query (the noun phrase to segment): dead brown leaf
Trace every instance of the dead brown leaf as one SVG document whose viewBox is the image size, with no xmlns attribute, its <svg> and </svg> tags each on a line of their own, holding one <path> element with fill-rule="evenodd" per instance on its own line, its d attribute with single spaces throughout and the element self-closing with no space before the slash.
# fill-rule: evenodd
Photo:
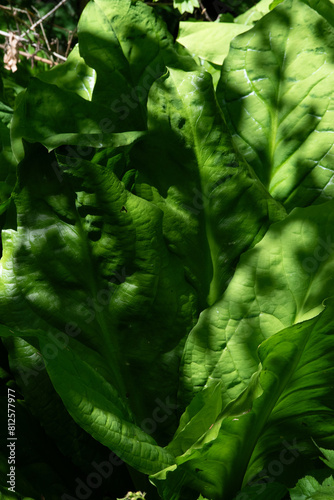
<svg viewBox="0 0 334 500">
<path fill-rule="evenodd" d="M 14 34 L 15 33 L 10 32 L 9 35 L 10 35 L 6 44 L 6 47 L 4 55 L 4 59 L 5 69 L 10 70 L 13 72 L 17 71 L 17 65 L 19 61 L 19 56 L 18 45 L 19 41 Z"/>
</svg>

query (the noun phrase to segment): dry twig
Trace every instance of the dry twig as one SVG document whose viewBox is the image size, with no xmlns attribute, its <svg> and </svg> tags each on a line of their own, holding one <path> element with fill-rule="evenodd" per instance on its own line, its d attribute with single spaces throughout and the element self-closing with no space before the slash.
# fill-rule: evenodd
<svg viewBox="0 0 334 500">
<path fill-rule="evenodd" d="M 15 21 L 17 29 L 12 31 L 7 32 L 0 30 L 0 35 L 7 38 L 6 44 L 0 45 L 5 51 L 4 58 L 5 68 L 9 69 L 13 72 L 17 70 L 17 64 L 19 61 L 19 55 L 32 60 L 32 65 L 35 60 L 48 64 L 52 66 L 66 60 L 71 48 L 74 32 L 68 30 L 68 40 L 65 57 L 59 53 L 59 39 L 53 40 L 50 43 L 46 34 L 43 24 L 55 11 L 65 4 L 67 0 L 61 0 L 58 4 L 43 16 L 40 17 L 38 10 L 33 7 L 32 8 L 36 13 L 30 11 L 10 6 L 6 6 L 0 5 L 0 9 L 9 12 Z M 18 16 L 18 13 L 25 14 L 29 20 L 29 24 Z M 46 55 L 46 57 L 37 56 L 37 51 L 43 51 Z M 32 47 L 36 50 L 33 54 L 26 49 Z M 35 28 L 39 26 L 42 34 L 36 32 Z M 23 46 L 25 50 L 19 50 L 18 46 Z M 20 31 L 24 25 L 24 32 Z M 52 45 L 57 49 L 53 50 Z"/>
<path fill-rule="evenodd" d="M 201 14 L 204 15 L 207 20 L 211 22 L 213 21 L 207 12 L 206 8 L 201 0 L 199 0 L 199 5 L 200 3 L 201 9 L 202 9 Z"/>
<path fill-rule="evenodd" d="M 43 23 L 41 23 L 40 26 L 44 39 L 45 42 L 47 47 L 48 51 L 51 52 L 51 48 L 44 29 Z M 33 5 L 32 7 L 40 19 L 40 16 L 38 11 Z"/>
<path fill-rule="evenodd" d="M 24 33 L 24 35 L 28 33 L 28 31 L 30 31 L 43 22 L 57 10 L 64 4 L 68 1 L 66 0 L 61 0 L 57 5 L 46 14 L 42 17 L 36 22 Z"/>
<path fill-rule="evenodd" d="M 14 38 L 21 42 L 26 42 L 24 43 L 29 44 L 35 48 L 41 50 L 39 45 L 35 43 L 31 43 L 30 40 L 25 39 L 23 36 L 17 35 L 13 33 Z M 52 55 L 58 59 L 63 60 L 61 61 L 66 61 L 67 58 L 64 56 L 56 52 L 52 52 Z M 11 36 L 10 35 L 10 33 L 5 32 L 1 30 L 0 31 L 0 35 L 7 37 Z"/>
</svg>

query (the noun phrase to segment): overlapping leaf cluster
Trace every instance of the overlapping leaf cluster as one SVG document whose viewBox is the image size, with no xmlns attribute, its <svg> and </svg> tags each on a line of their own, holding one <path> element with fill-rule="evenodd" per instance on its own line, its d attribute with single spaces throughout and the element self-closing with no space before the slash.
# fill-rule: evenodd
<svg viewBox="0 0 334 500">
<path fill-rule="evenodd" d="M 9 366 L 29 409 L 78 467 L 94 455 L 96 442 L 113 451 L 131 467 L 150 477 L 162 500 L 211 499 L 283 498 L 302 475 L 316 468 L 317 449 L 312 440 L 328 448 L 334 448 L 334 256 L 333 147 L 334 6 L 325 0 L 290 0 L 270 5 L 264 1 L 232 23 L 183 23 L 176 44 L 160 19 L 141 1 L 95 0 L 88 4 L 79 22 L 79 42 L 66 63 L 36 78 L 17 99 L 10 134 L 4 112 L 2 145 L 9 172 L 17 162 L 17 183 L 7 181 L 1 185 L 3 220 L 0 297 L 1 335 L 9 356 Z M 69 431 L 77 433 L 79 446 L 68 447 Z M 18 483 L 18 493 L 26 494 L 25 479 Z M 4 464 L 0 476 L 5 487 Z M 148 430 L 148 420 L 157 424 Z"/>
</svg>

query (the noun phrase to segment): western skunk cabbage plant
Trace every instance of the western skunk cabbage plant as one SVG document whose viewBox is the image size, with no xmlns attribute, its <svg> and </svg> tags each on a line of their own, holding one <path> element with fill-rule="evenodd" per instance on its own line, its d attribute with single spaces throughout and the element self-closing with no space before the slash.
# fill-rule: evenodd
<svg viewBox="0 0 334 500">
<path fill-rule="evenodd" d="M 9 357 L 9 366 L 28 408 L 63 452 L 80 465 L 91 442 L 99 442 L 127 464 L 135 478 L 149 477 L 152 498 L 167 500 L 284 498 L 302 476 L 319 467 L 317 444 L 327 449 L 334 448 L 334 136 L 334 5 L 326 0 L 286 0 L 272 4 L 260 2 L 254 15 L 241 16 L 232 23 L 182 23 L 177 43 L 151 8 L 137 0 L 90 0 L 78 24 L 79 42 L 65 63 L 35 78 L 17 98 L 10 131 L 12 153 L 18 163 L 16 185 L 4 207 L 7 219 L 3 222 L 0 297 L 0 334 Z M 75 429 L 79 445 L 70 444 L 69 429 Z M 58 425 L 53 421 L 56 407 L 60 409 Z M 54 498 L 74 499 L 64 491 Z M 23 479 L 16 492 L 26 494 Z M 6 476 L 1 468 L 2 487 Z"/>
</svg>

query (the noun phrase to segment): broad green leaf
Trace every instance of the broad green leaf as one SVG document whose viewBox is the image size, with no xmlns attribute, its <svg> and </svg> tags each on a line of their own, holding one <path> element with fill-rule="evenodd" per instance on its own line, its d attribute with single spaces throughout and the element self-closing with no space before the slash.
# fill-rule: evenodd
<svg viewBox="0 0 334 500">
<path fill-rule="evenodd" d="M 56 66 L 49 71 L 41 73 L 38 77 L 38 79 L 46 83 L 55 85 L 61 89 L 75 93 L 84 99 L 91 101 L 94 89 L 96 78 L 96 72 L 85 63 L 84 59 L 80 56 L 78 44 L 72 50 L 65 63 Z"/>
<path fill-rule="evenodd" d="M 98 117 L 103 115 L 103 67 L 107 75 L 119 63 L 127 76 L 128 67 L 138 82 L 142 76 L 143 63 L 138 58 L 143 49 L 137 37 L 132 45 L 126 35 L 128 28 L 110 9 L 120 2 L 96 2 L 89 5 L 81 24 L 80 52 L 98 75 L 91 102 L 78 95 L 75 86 L 70 91 L 60 88 L 67 79 L 65 71 L 58 86 L 35 79 L 18 103 L 12 132 L 14 141 L 42 142 L 49 149 L 83 140 L 82 146 L 94 145 L 94 139 L 112 147 L 103 152 L 71 155 L 66 147 L 55 156 L 36 146 L 25 145 L 25 156 L 20 165 L 19 180 L 15 201 L 18 216 L 17 229 L 6 230 L 3 235 L 4 255 L 2 259 L 0 305 L 4 336 L 18 336 L 36 342 L 47 366 L 51 381 L 73 419 L 95 438 L 140 471 L 150 473 L 173 463 L 173 456 L 157 444 L 150 434 L 157 434 L 161 446 L 174 430 L 179 363 L 185 339 L 208 300 L 214 302 L 224 288 L 240 253 L 261 238 L 271 221 L 284 217 L 284 210 L 268 194 L 246 165 L 238 161 L 217 106 L 210 78 L 207 74 L 177 69 L 189 57 L 180 56 L 169 46 L 175 60 L 164 77 L 152 89 L 149 100 L 147 137 L 131 148 L 123 146 L 138 135 L 124 119 L 121 134 L 105 133 L 102 140 L 94 136 Z M 105 23 L 106 38 L 110 40 L 110 55 L 106 58 L 106 46 L 99 44 L 97 19 Z M 130 19 L 143 22 L 140 14 L 152 12 L 137 3 L 131 6 Z M 159 58 L 159 53 L 147 51 L 147 60 Z M 122 88 L 123 77 L 115 81 L 115 91 Z M 114 38 L 115 32 L 122 41 L 122 50 Z M 89 11 L 92 22 L 84 28 Z M 16 149 L 23 158 L 22 144 Z M 75 331 L 79 338 L 69 338 Z M 51 103 L 56 111 L 50 114 Z M 173 138 L 174 152 L 170 147 Z"/>
<path fill-rule="evenodd" d="M 320 16 L 327 20 L 330 25 L 334 27 L 334 13 L 333 2 L 330 0 L 303 0 L 305 4 L 306 4 L 316 11 Z M 328 36 L 326 33 L 322 33 L 324 41 L 328 42 Z M 275 0 L 271 6 L 272 9 L 275 6 L 276 2 L 279 2 L 279 0 Z"/>
<path fill-rule="evenodd" d="M 164 26 L 142 2 L 96 0 L 89 3 L 79 23 L 79 45 L 65 65 L 34 81 L 18 99 L 11 133 L 16 157 L 21 160 L 14 198 L 18 216 L 17 227 L 3 231 L 4 254 L 0 267 L 0 333 L 13 348 L 24 344 L 35 360 L 41 351 L 51 381 L 70 415 L 87 432 L 142 473 L 159 475 L 153 478 L 166 500 L 193 500 L 201 492 L 206 498 L 230 499 L 260 471 L 284 451 L 282 441 L 298 438 L 310 456 L 310 437 L 329 445 L 333 434 L 333 382 L 332 306 L 322 315 L 324 299 L 333 294 L 333 202 L 295 211 L 278 225 L 272 224 L 286 216 L 281 201 L 288 209 L 313 202 L 308 189 L 297 193 L 301 203 L 290 202 L 271 188 L 271 165 L 266 161 L 260 166 L 247 154 L 248 164 L 234 149 L 217 102 L 210 77 L 176 47 Z M 312 19 L 324 19 L 326 56 L 330 55 L 331 16 L 323 16 L 326 10 L 289 0 L 262 19 L 253 30 L 233 40 L 228 62 L 241 38 L 253 35 L 254 43 L 270 43 L 269 30 L 275 35 L 270 57 L 284 53 L 285 18 L 290 16 L 299 35 L 306 26 L 315 38 Z M 165 448 L 176 428 L 176 413 L 192 396 L 172 442 Z M 185 344 L 180 400 L 177 404 L 180 359 Z M 282 184 L 298 183 L 288 168 L 283 172 Z M 284 57 L 268 68 L 274 77 Z M 40 141 L 49 150 L 62 146 L 54 154 L 35 144 Z M 223 102 L 228 122 L 231 101 Z M 297 37 L 287 51 L 293 57 Z M 240 263 L 227 290 L 227 285 L 243 252 Z M 216 49 L 204 48 L 216 58 Z M 81 68 L 76 82 L 74 66 Z M 12 356 L 19 363 L 26 355 Z"/>
<path fill-rule="evenodd" d="M 260 19 L 265 15 L 271 11 L 272 9 L 273 0 L 261 0 L 252 7 L 242 14 L 236 17 L 234 20 L 235 23 L 242 24 L 250 27 L 256 23 Z"/>
<path fill-rule="evenodd" d="M 225 58 L 228 54 L 231 40 L 238 35 L 250 29 L 250 27 L 239 24 L 230 23 L 180 22 L 180 26 L 177 41 L 187 48 L 191 54 L 201 57 L 203 59 L 220 66 L 222 65 Z"/>
<path fill-rule="evenodd" d="M 37 337 L 52 382 L 72 417 L 90 434 L 138 469 L 147 472 L 160 469 L 162 463 L 170 463 L 171 457 L 155 444 L 154 439 L 135 424 L 130 407 L 135 407 L 138 426 L 158 410 L 158 421 L 168 421 L 175 408 L 170 386 L 175 384 L 175 372 L 172 378 L 166 374 L 174 369 L 175 353 L 171 352 L 186 333 L 194 313 L 193 292 L 182 277 L 180 262 L 165 249 L 161 227 L 161 211 L 126 191 L 113 173 L 97 165 L 83 161 L 77 166 L 72 167 L 62 158 L 63 182 L 59 182 L 50 165 L 48 154 L 39 152 L 34 162 L 26 161 L 21 166 L 25 179 L 25 185 L 16 197 L 18 216 L 18 231 L 4 230 L 4 255 L 2 261 L 1 320 L 14 328 L 3 328 L 2 335 Z M 144 387 L 141 401 L 135 383 L 141 378 L 142 368 L 158 358 L 160 379 L 152 381 L 149 387 Z M 183 291 L 179 297 L 170 293 L 170 288 Z M 166 304 L 170 315 L 169 322 L 164 317 Z M 41 175 L 44 180 L 42 186 L 36 181 Z M 162 337 L 154 335 L 157 327 Z M 6 294 L 3 289 L 11 284 Z M 159 394 L 162 400 L 154 401 Z M 79 337 L 69 339 L 71 334 Z"/>
<path fill-rule="evenodd" d="M 176 464 L 151 477 L 163 499 L 191 498 L 190 492 L 195 491 L 214 500 L 234 498 L 238 491 L 261 472 L 259 477 L 269 475 L 277 477 L 277 469 L 282 480 L 293 464 L 294 474 L 298 475 L 298 460 L 315 453 L 310 441 L 313 436 L 333 442 L 334 418 L 334 397 L 331 386 L 334 381 L 334 329 L 333 314 L 334 300 L 327 300 L 327 307 L 319 316 L 281 331 L 261 344 L 258 352 L 260 364 L 249 385 L 241 395 L 223 408 L 214 425 L 218 427 L 214 434 L 211 427 L 181 455 L 176 458 Z M 192 427 L 195 433 L 199 426 L 195 415 L 188 423 L 190 433 Z M 258 484 L 258 495 L 263 491 L 263 484 Z M 223 392 L 215 397 L 224 401 Z M 210 401 L 213 394 L 209 390 Z M 241 491 L 239 499 L 243 499 Z"/>
<path fill-rule="evenodd" d="M 111 451 L 104 447 L 77 425 L 67 412 L 59 396 L 55 391 L 50 381 L 42 354 L 35 348 L 23 339 L 10 337 L 2 339 L 7 349 L 11 371 L 27 406 L 28 410 L 38 419 L 44 430 L 54 442 L 58 449 L 86 474 L 91 473 L 91 465 L 94 461 L 98 464 L 107 461 Z M 122 473 L 118 469 L 118 474 L 110 477 L 110 485 L 115 488 L 118 478 L 122 478 Z M 29 318 L 33 321 L 31 314 Z"/>
<path fill-rule="evenodd" d="M 48 364 L 48 372 L 56 390 L 61 396 L 68 411 L 79 424 L 96 439 L 112 450 L 129 464 L 141 472 L 148 474 L 155 470 L 159 470 L 164 466 L 173 462 L 173 456 L 157 445 L 154 439 L 139 427 L 134 424 L 129 417 L 127 411 L 123 410 L 124 404 L 116 392 L 112 384 L 108 383 L 99 373 L 99 368 L 94 366 L 95 354 L 91 355 L 88 349 L 79 351 L 81 356 L 76 355 L 76 348 L 75 343 L 70 341 L 68 349 L 64 349 L 57 360 L 50 360 Z M 44 338 L 40 336 L 41 350 L 45 349 L 46 343 Z M 69 390 L 68 386 L 68 380 L 72 382 Z M 61 365 L 62 373 L 58 370 Z"/>
<path fill-rule="evenodd" d="M 25 154 L 22 139 L 31 143 L 40 142 L 50 150 L 62 145 L 79 145 L 79 155 L 84 158 L 88 158 L 92 148 L 126 145 L 137 139 L 146 127 L 146 103 L 149 90 L 153 82 L 165 72 L 166 64 L 190 68 L 195 68 L 195 62 L 187 55 L 181 55 L 174 48 L 174 42 L 162 20 L 157 17 L 151 8 L 139 1 L 133 3 L 129 0 L 98 0 L 88 3 L 80 19 L 78 27 L 79 49 L 80 57 L 76 49 L 65 64 L 39 79 L 33 79 L 27 90 L 20 95 L 16 103 L 16 111 L 11 130 L 14 155 L 21 161 Z"/>
<path fill-rule="evenodd" d="M 40 339 L 40 348 L 46 360 L 48 372 L 55 388 L 62 398 L 67 409 L 76 421 L 95 438 L 123 457 L 129 464 L 146 473 L 150 473 L 173 461 L 172 456 L 156 445 L 155 440 L 138 427 L 134 425 L 129 417 L 129 412 L 115 390 L 113 385 L 106 381 L 107 363 L 93 351 L 76 344 L 73 339 L 68 340 L 62 332 L 56 332 L 54 338 L 49 331 L 46 337 L 46 332 L 30 331 L 28 335 L 33 335 Z M 10 338 L 14 333 L 25 336 L 23 332 L 7 329 L 1 326 L 1 335 Z M 79 353 L 80 359 L 75 353 L 77 349 Z M 71 380 L 70 389 L 67 383 Z"/>
<path fill-rule="evenodd" d="M 131 131 L 122 133 L 116 131 L 113 120 L 113 113 L 101 106 L 85 99 L 75 92 L 64 90 L 52 84 L 46 83 L 34 78 L 30 84 L 28 89 L 21 93 L 16 101 L 16 107 L 11 129 L 12 146 L 15 157 L 20 162 L 24 157 L 25 152 L 22 138 L 29 143 L 41 142 L 50 151 L 62 145 L 74 145 L 79 146 L 77 155 L 86 158 L 94 148 L 110 146 L 116 147 L 130 144 L 142 136 L 144 132 Z M 72 113 L 67 113 L 70 108 Z M 72 148 L 68 148 L 69 153 Z"/>
<path fill-rule="evenodd" d="M 222 401 L 220 395 L 222 389 L 220 383 L 207 388 L 197 394 L 193 399 L 181 417 L 179 426 L 171 442 L 167 448 L 176 456 L 183 454 L 206 433 L 208 429 L 213 428 L 216 421 L 222 410 Z M 212 434 L 216 433 L 216 429 L 213 429 Z"/>
<path fill-rule="evenodd" d="M 165 64 L 164 59 L 173 46 L 172 38 L 162 21 L 158 18 L 153 10 L 140 1 L 134 2 L 130 0 L 98 0 L 88 3 L 79 21 L 78 32 L 80 54 L 89 66 L 96 70 L 96 82 L 93 95 L 93 101 L 113 110 L 120 120 L 126 120 L 129 115 L 131 119 L 126 122 L 136 129 L 145 127 L 145 104 L 150 86 L 164 71 Z"/>
<path fill-rule="evenodd" d="M 252 249 L 242 255 L 235 273 L 222 299 L 209 308 L 202 312 L 196 325 L 188 337 L 184 352 L 183 363 L 183 395 L 189 401 L 194 391 L 198 391 L 207 384 L 222 381 L 226 403 L 234 398 L 246 387 L 251 376 L 258 367 L 257 347 L 261 342 L 282 329 L 316 316 L 323 308 L 323 300 L 334 294 L 334 283 L 332 277 L 334 262 L 333 244 L 334 240 L 334 200 L 325 204 L 295 210 L 283 221 L 272 225 L 262 240 Z"/>
<path fill-rule="evenodd" d="M 0 344 L 0 390 L 3 395 L 0 406 L 0 424 L 3 429 L 7 429 L 8 421 L 7 401 L 7 386 L 15 390 L 16 398 L 15 408 L 16 412 L 16 491 L 21 494 L 19 499 L 28 494 L 34 496 L 34 500 L 40 500 L 41 492 L 51 500 L 69 500 L 80 496 L 77 478 L 89 478 L 91 474 L 98 473 L 104 478 L 100 488 L 96 485 L 93 498 L 101 498 L 103 491 L 124 492 L 124 484 L 129 484 L 130 479 L 125 466 L 115 454 L 95 440 L 75 423 L 66 411 L 49 380 L 41 354 L 26 342 L 19 338 L 3 338 Z M 0 455 L 0 484 L 7 485 L 9 467 L 8 460 L 7 435 L 3 431 L 0 438 L 0 450 L 5 453 Z M 7 495 L 0 498 L 13 498 L 6 491 Z M 3 342 L 8 347 L 8 355 L 4 347 Z M 5 491 L 0 488 L 0 492 L 5 495 Z M 2 370 L 6 374 L 2 377 Z"/>
<path fill-rule="evenodd" d="M 2 260 L 1 311 L 4 327 L 1 334 L 38 339 L 51 381 L 74 420 L 103 444 L 109 447 L 131 465 L 144 472 L 151 472 L 173 462 L 172 454 L 158 446 L 149 434 L 158 428 L 162 443 L 175 424 L 175 416 L 179 361 L 185 338 L 205 304 L 211 288 L 211 301 L 219 297 L 231 273 L 231 267 L 242 251 L 263 235 L 272 219 L 276 220 L 284 216 L 280 206 L 267 195 L 261 184 L 238 159 L 232 147 L 216 105 L 211 82 L 207 74 L 170 69 L 168 75 L 155 85 L 149 99 L 149 140 L 140 142 L 131 149 L 122 148 L 95 155 L 92 162 L 57 154 L 57 162 L 41 148 L 33 147 L 20 166 L 20 183 L 15 199 L 18 216 L 18 229 L 4 231 L 4 256 Z M 162 151 L 166 151 L 165 168 L 156 171 L 157 158 L 161 161 Z M 74 325 L 70 331 L 80 332 L 77 339 L 69 339 L 69 325 Z M 176 140 L 174 153 L 168 146 L 172 137 Z M 175 164 L 173 155 L 177 150 L 181 155 Z M 248 238 L 244 237 L 243 226 L 247 226 Z M 187 236 L 194 240 L 191 247 Z"/>
<path fill-rule="evenodd" d="M 199 65 L 212 75 L 214 87 L 216 89 L 221 73 L 221 67 L 225 58 L 228 53 L 231 40 L 237 35 L 246 31 L 250 27 L 239 24 L 227 23 L 219 24 L 221 23 L 187 22 L 180 22 L 180 26 L 177 41 L 187 48 L 190 53 L 198 58 Z"/>
<path fill-rule="evenodd" d="M 220 78 L 221 72 L 221 66 L 215 64 L 200 58 L 198 60 L 199 65 L 203 67 L 212 77 L 212 82 L 215 90 L 217 86 Z"/>
<path fill-rule="evenodd" d="M 190 72 L 169 68 L 169 74 L 162 78 L 151 88 L 148 105 L 148 126 L 150 134 L 130 151 L 133 162 L 139 172 L 133 192 L 158 206 L 164 212 L 164 233 L 171 251 L 183 259 L 187 270 L 187 277 L 200 295 L 200 308 L 215 302 L 222 294 L 231 275 L 231 268 L 244 250 L 260 239 L 268 228 L 268 222 L 285 217 L 285 212 L 266 192 L 244 162 L 236 155 L 217 106 L 210 77 L 206 72 Z"/>
<path fill-rule="evenodd" d="M 61 144 L 79 144 L 74 160 L 87 157 L 93 153 L 91 147 L 111 146 L 115 147 L 132 143 L 141 136 L 142 132 L 131 132 L 136 122 L 132 114 L 118 117 L 122 133 L 115 133 L 115 125 L 111 118 L 98 122 L 108 103 L 106 91 L 115 99 L 119 91 L 126 95 L 124 80 L 142 85 L 146 70 L 150 76 L 149 81 L 150 85 L 159 74 L 153 74 L 151 64 L 163 64 L 168 60 L 179 82 L 184 81 L 180 95 L 174 83 L 175 105 L 183 110 L 179 115 L 179 123 L 173 123 L 173 129 L 162 137 L 160 129 L 160 102 L 155 107 L 155 125 L 150 125 L 150 131 L 157 132 L 158 137 L 149 135 L 144 143 L 149 145 L 149 150 L 145 149 L 144 165 L 150 176 L 154 175 L 152 162 L 146 162 L 154 150 L 156 161 L 162 162 L 161 148 L 167 149 L 171 139 L 176 133 L 182 146 L 185 142 L 187 147 L 178 148 L 180 155 L 167 162 L 168 169 L 163 175 L 161 170 L 158 177 L 163 177 L 163 190 L 168 189 L 173 195 L 173 207 L 169 207 L 169 218 L 175 215 L 184 228 L 179 235 L 172 224 L 167 224 L 168 237 L 172 239 L 169 249 L 174 249 L 175 239 L 179 240 L 191 263 L 192 251 L 184 238 L 184 231 L 192 233 L 200 227 L 200 247 L 207 247 L 209 240 L 210 252 L 205 249 L 204 264 L 202 256 L 195 256 L 197 269 L 206 276 L 206 283 L 198 279 L 198 272 L 191 268 L 187 278 L 196 283 L 197 290 L 202 289 L 200 307 L 204 307 L 211 280 L 212 259 L 215 272 L 210 301 L 214 301 L 221 293 L 231 275 L 231 269 L 241 252 L 264 234 L 270 220 L 276 220 L 284 216 L 284 210 L 269 197 L 245 163 L 239 166 L 213 94 L 211 83 L 207 77 L 196 76 L 195 72 L 182 72 L 177 66 L 190 67 L 189 58 L 178 55 L 166 30 L 155 18 L 150 9 L 141 3 L 122 2 L 114 14 L 119 1 L 108 2 L 100 1 L 88 4 L 80 21 L 79 40 L 80 52 L 88 64 L 96 70 L 97 80 L 91 101 L 87 101 L 75 93 L 35 80 L 17 104 L 12 133 L 16 153 L 19 158 L 23 157 L 22 137 L 29 142 L 41 141 L 50 150 Z M 128 32 L 136 19 L 136 31 L 149 24 L 147 39 Z M 185 174 L 194 176 L 193 184 L 180 176 L 180 165 L 186 159 Z M 181 184 L 185 195 L 177 196 L 170 180 Z M 134 149 L 133 166 L 138 170 L 138 160 L 134 155 L 141 150 L 141 145 Z M 139 112 L 144 106 L 145 100 L 132 108 L 134 113 Z M 107 46 L 97 34 L 104 29 Z M 159 208 L 166 216 L 165 203 L 160 199 Z M 175 115 L 174 102 L 169 106 L 168 113 Z M 184 122 L 189 122 L 185 132 L 178 126 Z M 154 106 L 156 91 L 152 91 L 151 110 Z M 113 82 L 112 93 L 106 83 L 106 79 Z M 135 193 L 145 198 L 144 194 L 137 187 Z M 220 144 L 214 155 L 210 153 L 216 149 L 216 139 Z M 163 94 L 168 90 L 162 89 L 163 100 L 169 101 Z M 248 201 L 248 195 L 253 199 L 250 207 Z M 221 161 L 227 166 L 221 170 Z M 207 101 L 200 95 L 205 92 Z M 249 234 L 245 238 L 245 226 Z M 157 41 L 162 37 L 161 47 Z M 246 209 L 249 216 L 243 217 Z M 66 112 L 71 107 L 71 115 Z M 145 52 L 144 60 L 140 57 Z M 176 201 L 180 208 L 175 208 Z"/>
<path fill-rule="evenodd" d="M 260 179 L 275 199 L 281 201 L 289 211 L 296 206 L 302 206 L 326 201 L 333 196 L 333 175 L 332 160 L 333 154 L 332 97 L 334 86 L 333 38 L 334 34 L 333 22 L 334 8 L 333 4 L 324 0 L 312 8 L 299 0 L 286 0 L 257 22 L 254 28 L 233 39 L 228 57 L 224 61 L 221 79 L 217 88 L 217 95 L 237 147 L 254 169 Z"/>
<path fill-rule="evenodd" d="M 324 480 L 323 484 L 319 484 L 317 480 L 310 476 L 306 476 L 305 478 L 299 480 L 295 488 L 291 489 L 290 492 L 291 500 L 332 500 L 334 493 L 334 480 L 332 476 Z"/>
</svg>

